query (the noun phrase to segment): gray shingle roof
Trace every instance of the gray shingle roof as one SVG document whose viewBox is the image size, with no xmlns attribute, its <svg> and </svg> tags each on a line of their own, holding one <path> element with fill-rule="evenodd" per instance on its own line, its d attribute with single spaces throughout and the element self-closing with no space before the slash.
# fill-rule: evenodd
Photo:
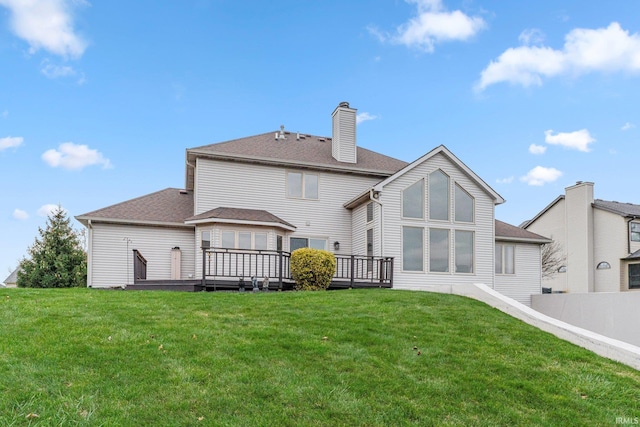
<svg viewBox="0 0 640 427">
<path fill-rule="evenodd" d="M 605 210 L 624 216 L 636 216 L 640 217 L 640 205 L 628 203 L 623 203 L 615 201 L 608 201 L 597 199 L 593 203 L 593 207 Z"/>
<path fill-rule="evenodd" d="M 81 215 L 75 217 L 85 225 L 87 220 L 98 220 L 120 222 L 147 223 L 184 225 L 184 220 L 193 215 L 194 207 L 193 192 L 172 188 L 168 188 L 160 191 L 126 201 Z"/>
<path fill-rule="evenodd" d="M 234 221 L 244 221 L 266 223 L 278 223 L 294 229 L 296 228 L 295 226 L 265 210 L 220 207 L 188 218 L 185 221 L 193 221 L 215 219 L 222 219 Z"/>
<path fill-rule="evenodd" d="M 187 149 L 187 161 L 193 164 L 195 157 L 204 156 L 231 158 L 238 160 L 265 163 L 293 165 L 337 170 L 354 173 L 364 173 L 376 175 L 382 177 L 389 176 L 409 163 L 357 146 L 357 163 L 353 164 L 338 161 L 332 157 L 332 138 L 300 134 L 299 140 L 296 133 L 285 132 L 285 139 L 275 139 L 276 131 L 268 133 Z M 187 188 L 192 188 L 192 177 L 188 167 L 187 174 Z"/>
<path fill-rule="evenodd" d="M 504 239 L 507 240 L 529 241 L 543 243 L 549 243 L 551 240 L 547 238 L 531 232 L 519 227 L 514 226 L 499 220 L 495 220 L 495 236 L 496 240 Z"/>
<path fill-rule="evenodd" d="M 7 285 L 13 285 L 17 283 L 17 277 L 19 268 L 16 268 L 4 281 L 3 283 Z"/>
</svg>

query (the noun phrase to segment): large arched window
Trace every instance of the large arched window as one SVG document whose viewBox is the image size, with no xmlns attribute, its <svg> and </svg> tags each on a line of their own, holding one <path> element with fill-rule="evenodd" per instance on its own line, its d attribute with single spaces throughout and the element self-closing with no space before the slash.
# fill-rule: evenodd
<svg viewBox="0 0 640 427">
<path fill-rule="evenodd" d="M 448 221 L 449 219 L 450 196 L 449 187 L 449 178 L 445 173 L 440 170 L 436 170 L 429 175 L 429 218 L 432 220 L 439 220 Z"/>
<path fill-rule="evenodd" d="M 424 219 L 424 180 L 421 179 L 407 188 L 402 193 L 402 216 L 406 218 Z"/>
<path fill-rule="evenodd" d="M 468 193 L 460 186 L 457 183 L 455 186 L 455 198 L 454 202 L 455 206 L 455 222 L 474 222 L 474 200 L 472 196 Z"/>
</svg>

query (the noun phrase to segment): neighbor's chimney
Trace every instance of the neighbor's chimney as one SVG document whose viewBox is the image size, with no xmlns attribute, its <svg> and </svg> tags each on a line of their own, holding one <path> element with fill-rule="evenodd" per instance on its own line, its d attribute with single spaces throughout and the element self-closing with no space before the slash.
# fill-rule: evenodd
<svg viewBox="0 0 640 427">
<path fill-rule="evenodd" d="M 340 162 L 353 163 L 357 163 L 356 150 L 356 109 L 350 108 L 348 102 L 341 102 L 332 114 L 332 156 Z"/>
<path fill-rule="evenodd" d="M 593 214 L 594 192 L 594 183 L 578 181 L 575 185 L 565 188 L 565 203 L 567 251 L 566 263 L 567 267 L 567 283 L 569 292 L 578 293 L 594 292 L 594 273 L 595 269 L 593 256 L 594 248 L 593 236 L 594 232 Z"/>
</svg>

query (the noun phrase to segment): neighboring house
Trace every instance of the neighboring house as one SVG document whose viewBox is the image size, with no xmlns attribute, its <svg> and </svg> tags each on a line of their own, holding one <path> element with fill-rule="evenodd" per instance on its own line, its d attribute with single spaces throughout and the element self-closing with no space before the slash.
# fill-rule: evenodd
<svg viewBox="0 0 640 427">
<path fill-rule="evenodd" d="M 16 287 L 17 285 L 17 280 L 18 268 L 16 268 L 3 282 L 6 287 Z"/>
<path fill-rule="evenodd" d="M 565 195 L 561 195 L 534 217 L 522 225 L 524 229 L 547 236 L 557 242 L 565 262 L 551 279 L 545 279 L 544 283 L 555 291 L 562 291 L 574 293 L 603 292 L 615 292 L 640 289 L 640 205 L 594 199 L 594 184 L 590 182 L 579 182 L 565 189 Z"/>
<path fill-rule="evenodd" d="M 134 283 L 134 263 L 130 253 L 134 248 L 146 259 L 147 279 L 195 280 L 202 278 L 204 256 L 201 247 L 258 251 L 293 251 L 301 246 L 325 249 L 344 256 L 391 257 L 395 260 L 393 271 L 393 288 L 414 289 L 470 283 L 485 283 L 528 304 L 530 293 L 541 293 L 540 245 L 549 242 L 545 238 L 494 220 L 494 207 L 505 200 L 445 147 L 440 145 L 411 164 L 356 146 L 356 110 L 342 102 L 332 114 L 333 134 L 331 138 L 279 131 L 186 150 L 186 190 L 168 189 L 75 217 L 89 229 L 88 286 L 108 287 Z M 493 251 L 498 248 L 502 251 L 498 263 Z"/>
</svg>

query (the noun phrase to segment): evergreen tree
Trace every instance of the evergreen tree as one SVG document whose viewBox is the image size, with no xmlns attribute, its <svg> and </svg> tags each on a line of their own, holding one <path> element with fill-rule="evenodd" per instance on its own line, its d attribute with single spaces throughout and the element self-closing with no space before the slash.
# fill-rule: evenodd
<svg viewBox="0 0 640 427">
<path fill-rule="evenodd" d="M 86 254 L 83 249 L 78 233 L 72 228 L 70 219 L 59 205 L 47 218 L 46 230 L 39 227 L 40 238 L 36 238 L 34 244 L 27 250 L 31 259 L 23 259 L 20 263 L 17 282 L 17 287 L 47 288 L 86 287 L 87 277 L 87 265 Z"/>
</svg>

